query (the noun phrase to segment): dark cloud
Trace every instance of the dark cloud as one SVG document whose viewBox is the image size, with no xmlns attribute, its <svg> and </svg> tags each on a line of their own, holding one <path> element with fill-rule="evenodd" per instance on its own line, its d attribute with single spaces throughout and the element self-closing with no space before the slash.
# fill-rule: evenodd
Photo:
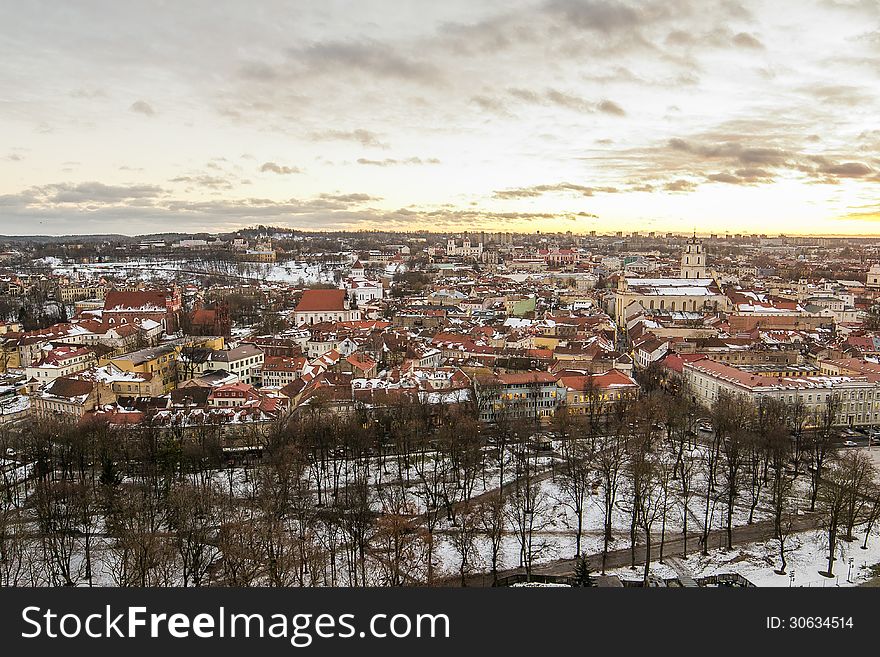
<svg viewBox="0 0 880 657">
<path fill-rule="evenodd" d="M 497 100 L 485 96 L 479 95 L 471 97 L 470 101 L 483 109 L 498 112 L 504 111 L 505 109 L 504 105 Z"/>
<path fill-rule="evenodd" d="M 619 190 L 613 187 L 591 187 L 565 182 L 559 183 L 538 185 L 530 187 L 502 190 L 497 190 L 492 194 L 495 198 L 508 200 L 512 199 L 531 198 L 540 196 L 550 193 L 570 192 L 582 196 L 589 197 L 598 192 L 607 193 L 617 193 Z"/>
<path fill-rule="evenodd" d="M 525 89 L 511 88 L 508 93 L 518 99 L 526 102 L 538 104 L 543 102 L 542 96 L 533 91 Z"/>
<path fill-rule="evenodd" d="M 598 105 L 599 111 L 609 114 L 620 116 L 625 115 L 625 110 L 616 103 L 612 101 L 606 99 L 601 101 Z"/>
<path fill-rule="evenodd" d="M 388 158 L 381 160 L 376 160 L 364 158 L 358 158 L 357 163 L 362 165 L 377 166 L 381 167 L 403 165 L 419 165 L 440 164 L 440 160 L 436 158 L 430 158 L 424 159 L 417 157 L 409 157 L 411 158 L 401 159 Z"/>
<path fill-rule="evenodd" d="M 95 203 L 78 207 L 48 203 L 42 195 L 45 189 L 62 187 L 64 185 L 50 185 L 43 188 L 26 190 L 20 194 L 0 195 L 0 206 L 9 225 L 21 228 L 6 231 L 10 234 L 58 234 L 120 232 L 131 235 L 154 233 L 166 226 L 178 230 L 229 229 L 271 221 L 276 224 L 312 229 L 358 229 L 380 225 L 386 229 L 409 230 L 427 225 L 440 229 L 459 226 L 493 228 L 499 224 L 568 219 L 572 216 L 549 213 L 495 212 L 472 209 L 458 209 L 450 205 L 435 208 L 411 207 L 389 211 L 365 208 L 364 204 L 382 200 L 374 195 L 359 193 L 325 193 L 312 198 L 276 200 L 261 198 L 215 199 L 198 201 L 169 198 L 129 198 L 118 204 Z"/>
<path fill-rule="evenodd" d="M 694 191 L 697 187 L 696 183 L 683 179 L 677 179 L 666 183 L 663 187 L 663 189 L 670 192 L 689 192 Z"/>
<path fill-rule="evenodd" d="M 114 203 L 136 199 L 148 199 L 157 198 L 163 195 L 164 191 L 161 187 L 154 185 L 109 185 L 98 182 L 84 182 L 82 183 L 56 183 L 32 188 L 25 193 L 35 201 L 58 204 L 67 203 Z"/>
<path fill-rule="evenodd" d="M 750 185 L 765 184 L 773 182 L 774 176 L 769 172 L 765 170 L 756 168 L 742 168 L 732 172 L 721 172 L 707 175 L 706 179 L 711 182 L 718 182 L 737 185 Z"/>
<path fill-rule="evenodd" d="M 772 184 L 782 176 L 800 176 L 810 183 L 837 184 L 841 179 L 850 178 L 880 183 L 880 166 L 875 168 L 863 161 L 856 161 L 850 153 L 830 151 L 821 154 L 807 153 L 807 144 L 814 144 L 818 138 L 814 135 L 800 135 L 784 120 L 742 118 L 725 122 L 714 129 L 685 137 L 672 137 L 656 148 L 630 149 L 598 154 L 588 158 L 616 169 L 618 175 L 630 174 L 633 179 L 627 191 L 659 186 L 667 191 L 684 192 L 696 190 L 701 181 L 747 186 Z"/>
<path fill-rule="evenodd" d="M 764 183 L 772 182 L 773 178 L 772 174 L 764 169 L 756 168 L 745 168 L 741 169 L 737 169 L 735 173 L 740 180 L 751 183 L 761 182 Z"/>
<path fill-rule="evenodd" d="M 332 72 L 345 75 L 357 72 L 426 84 L 436 84 L 442 80 L 442 72 L 432 63 L 402 54 L 390 45 L 371 40 L 362 41 L 333 41 L 314 43 L 306 47 L 288 49 L 287 53 L 295 62 L 305 65 L 309 72 L 316 73 Z"/>
<path fill-rule="evenodd" d="M 263 163 L 259 170 L 261 172 L 272 172 L 281 175 L 294 174 L 298 174 L 302 172 L 298 167 L 293 167 L 281 165 L 271 161 Z"/>
<path fill-rule="evenodd" d="M 359 143 L 363 146 L 387 149 L 390 145 L 382 141 L 379 135 L 371 131 L 363 129 L 356 129 L 351 131 L 331 130 L 313 133 L 309 137 L 314 141 L 347 141 Z"/>
<path fill-rule="evenodd" d="M 622 3 L 611 0 L 551 0 L 545 4 L 547 9 L 554 13 L 558 13 L 565 21 L 574 26 L 582 29 L 601 32 L 610 32 L 634 28 L 652 19 L 653 10 L 637 9 Z"/>
<path fill-rule="evenodd" d="M 545 93 L 546 100 L 555 105 L 576 111 L 587 112 L 593 109 L 589 103 L 577 95 L 565 93 L 554 89 L 548 89 Z"/>
<path fill-rule="evenodd" d="M 873 170 L 865 164 L 858 162 L 847 162 L 836 164 L 830 164 L 822 167 L 821 171 L 834 176 L 850 178 L 857 178 L 867 176 L 873 173 Z"/>
<path fill-rule="evenodd" d="M 726 173 L 717 173 L 715 174 L 710 174 L 707 179 L 714 182 L 721 182 L 731 184 L 738 184 L 741 182 L 740 178 L 732 174 Z"/>
<path fill-rule="evenodd" d="M 216 190 L 230 190 L 233 186 L 231 181 L 226 178 L 221 176 L 199 175 L 191 175 L 189 176 L 181 176 L 171 179 L 170 182 L 174 183 L 185 184 L 192 188 L 198 187 Z"/>
<path fill-rule="evenodd" d="M 677 29 L 672 31 L 666 36 L 665 43 L 670 45 L 685 46 L 693 45 L 697 41 L 692 33 L 682 30 Z"/>
<path fill-rule="evenodd" d="M 667 141 L 669 149 L 692 154 L 705 159 L 735 159 L 744 164 L 772 164 L 781 165 L 792 155 L 788 152 L 777 148 L 757 147 L 744 145 L 738 141 L 729 141 L 721 143 L 696 143 L 680 138 L 672 138 Z"/>
<path fill-rule="evenodd" d="M 483 95 L 471 96 L 470 102 L 484 110 L 496 113 L 500 115 L 510 115 L 504 103 L 497 99 Z"/>
<path fill-rule="evenodd" d="M 616 103 L 607 99 L 596 103 L 589 101 L 578 95 L 549 88 L 542 92 L 521 88 L 511 88 L 506 91 L 510 96 L 526 103 L 560 107 L 578 112 L 588 113 L 596 111 L 618 116 L 624 115 L 625 111 Z"/>
<path fill-rule="evenodd" d="M 381 201 L 383 198 L 363 193 L 335 194 L 329 194 L 325 193 L 320 195 L 320 198 L 345 203 L 357 204 L 361 203 Z"/>
<path fill-rule="evenodd" d="M 754 36 L 744 32 L 742 32 L 735 35 L 732 40 L 733 44 L 739 47 L 743 48 L 760 50 L 764 49 L 763 43 Z"/>
<path fill-rule="evenodd" d="M 155 115 L 155 111 L 151 105 L 145 101 L 141 100 L 138 100 L 131 105 L 129 109 L 130 111 L 152 117 Z"/>
</svg>

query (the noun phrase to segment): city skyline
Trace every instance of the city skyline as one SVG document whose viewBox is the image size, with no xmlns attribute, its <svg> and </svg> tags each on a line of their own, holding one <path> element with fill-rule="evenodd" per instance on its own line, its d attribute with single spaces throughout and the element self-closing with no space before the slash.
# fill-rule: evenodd
<svg viewBox="0 0 880 657">
<path fill-rule="evenodd" d="M 868 235 L 877 234 L 880 130 L 874 128 L 880 79 L 880 4 L 823 0 L 808 2 L 638 2 L 549 0 L 541 2 L 356 3 L 206 3 L 125 5 L 97 2 L 65 7 L 32 2 L 9 11 L 0 32 L 0 85 L 0 234 L 16 235 L 98 233 L 222 232 L 260 223 L 309 230 L 471 231 L 641 233 Z"/>
</svg>

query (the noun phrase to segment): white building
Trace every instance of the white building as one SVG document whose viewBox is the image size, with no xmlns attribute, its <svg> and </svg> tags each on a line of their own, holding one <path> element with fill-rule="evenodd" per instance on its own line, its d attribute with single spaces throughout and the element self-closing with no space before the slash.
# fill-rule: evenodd
<svg viewBox="0 0 880 657">
<path fill-rule="evenodd" d="M 747 396 L 754 404 L 762 397 L 774 397 L 790 404 L 799 400 L 805 407 L 808 426 L 816 426 L 830 397 L 837 396 L 841 402 L 835 424 L 839 426 L 862 426 L 880 424 L 880 383 L 867 376 L 825 376 L 783 377 L 767 376 L 738 369 L 729 365 L 707 359 L 683 363 L 683 375 L 697 399 L 708 405 L 714 402 L 722 391 Z"/>
<path fill-rule="evenodd" d="M 483 242 L 473 245 L 468 237 L 464 237 L 461 247 L 456 245 L 455 239 L 449 239 L 447 243 L 447 255 L 468 258 L 475 258 L 479 259 L 483 251 Z"/>
<path fill-rule="evenodd" d="M 880 264 L 873 264 L 870 268 L 867 275 L 867 279 L 866 286 L 869 288 L 876 289 L 880 288 Z"/>
<path fill-rule="evenodd" d="M 26 380 L 32 379 L 42 384 L 53 380 L 59 377 L 65 377 L 87 369 L 97 364 L 95 353 L 86 347 L 60 346 L 45 352 L 40 360 L 26 367 Z"/>
<path fill-rule="evenodd" d="M 241 383 L 250 384 L 255 382 L 258 374 L 262 369 L 264 358 L 264 352 L 252 344 L 244 344 L 233 349 L 221 350 L 196 349 L 183 352 L 178 358 L 177 366 L 179 379 L 186 379 L 198 378 L 208 373 L 223 370 L 235 376 Z"/>
<path fill-rule="evenodd" d="M 345 290 L 314 289 L 316 290 L 305 290 L 294 312 L 294 321 L 297 326 L 326 322 L 346 322 L 357 321 L 361 319 L 361 314 L 359 310 L 350 308 L 349 299 Z"/>
<path fill-rule="evenodd" d="M 357 278 L 353 276 L 347 279 L 343 282 L 343 286 L 349 299 L 354 299 L 359 307 L 360 306 L 375 300 L 381 300 L 384 295 L 384 290 L 381 282 L 369 280 L 362 278 Z"/>
</svg>

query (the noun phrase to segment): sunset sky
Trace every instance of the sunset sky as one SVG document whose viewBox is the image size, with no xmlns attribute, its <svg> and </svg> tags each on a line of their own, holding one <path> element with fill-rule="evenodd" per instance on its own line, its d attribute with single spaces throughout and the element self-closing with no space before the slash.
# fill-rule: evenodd
<svg viewBox="0 0 880 657">
<path fill-rule="evenodd" d="M 631 2 L 596 0 L 229 2 L 0 2 L 0 234 L 149 233 L 168 231 L 222 231 L 260 223 L 310 229 L 486 230 L 604 232 L 622 230 L 880 235 L 880 4 L 877 0 L 788 0 L 784 1 L 670 0 Z"/>
</svg>

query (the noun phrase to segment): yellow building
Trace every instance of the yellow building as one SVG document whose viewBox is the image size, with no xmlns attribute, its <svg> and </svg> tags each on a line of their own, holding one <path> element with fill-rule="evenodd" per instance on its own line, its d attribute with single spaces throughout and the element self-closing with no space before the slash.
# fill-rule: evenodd
<svg viewBox="0 0 880 657">
<path fill-rule="evenodd" d="M 21 368 L 21 363 L 17 340 L 0 339 L 0 374 L 10 368 Z"/>
<path fill-rule="evenodd" d="M 57 291 L 60 298 L 63 303 L 68 304 L 83 300 L 95 298 L 103 299 L 106 288 L 102 285 L 90 285 L 68 284 L 59 286 Z"/>
<path fill-rule="evenodd" d="M 8 333 L 15 333 L 23 331 L 23 325 L 18 322 L 0 322 L 0 335 L 4 335 Z"/>
<path fill-rule="evenodd" d="M 544 336 L 534 336 L 532 340 L 533 348 L 555 350 L 558 346 L 560 342 L 560 339 L 554 337 Z"/>
<path fill-rule="evenodd" d="M 161 389 L 163 393 L 172 391 L 177 386 L 177 359 L 184 346 L 194 346 L 222 350 L 225 342 L 222 336 L 208 336 L 206 337 L 190 338 L 186 340 L 180 339 L 154 347 L 144 349 L 114 357 L 110 363 L 125 372 L 151 374 L 154 378 L 158 377 L 162 384 Z"/>
<path fill-rule="evenodd" d="M 107 403 L 108 397 L 115 401 L 122 397 L 146 397 L 161 396 L 164 392 L 161 378 L 148 373 L 136 373 L 125 371 L 111 365 L 94 370 L 92 375 L 99 382 L 99 389 L 100 403 Z"/>
<path fill-rule="evenodd" d="M 706 256 L 702 249 L 702 242 L 695 237 L 688 240 L 682 252 L 680 278 L 642 278 L 620 277 L 613 298 L 613 307 L 608 309 L 619 325 L 624 326 L 628 316 L 627 309 L 634 304 L 638 304 L 646 310 L 699 313 L 730 310 L 730 300 L 726 297 L 707 267 Z"/>
</svg>

